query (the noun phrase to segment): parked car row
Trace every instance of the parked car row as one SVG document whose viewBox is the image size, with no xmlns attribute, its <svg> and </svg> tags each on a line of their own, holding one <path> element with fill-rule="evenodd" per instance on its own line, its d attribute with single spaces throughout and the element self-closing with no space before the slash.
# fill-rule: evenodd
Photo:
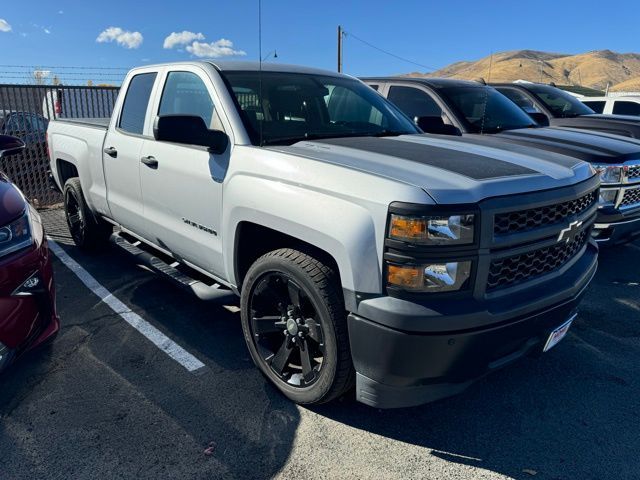
<svg viewBox="0 0 640 480">
<path fill-rule="evenodd" d="M 632 240 L 636 234 L 636 205 L 619 202 L 636 189 L 636 167 L 640 162 L 640 141 L 610 134 L 585 131 L 587 123 L 560 128 L 539 126 L 552 109 L 538 106 L 539 98 L 565 102 L 564 95 L 537 93 L 531 107 L 521 109 L 495 88 L 471 82 L 377 78 L 364 81 L 327 71 L 286 65 L 224 62 L 184 62 L 133 69 L 126 78 L 110 119 L 52 119 L 47 130 L 53 178 L 63 194 L 68 227 L 77 247 L 94 251 L 111 242 L 143 264 L 203 300 L 215 301 L 232 293 L 240 296 L 242 330 L 253 362 L 282 393 L 300 405 L 327 402 L 355 387 L 357 400 L 374 407 L 389 408 L 417 405 L 459 393 L 476 380 L 529 354 L 546 352 L 563 339 L 577 315 L 578 305 L 596 271 L 598 246 Z M 567 100 L 562 118 L 549 118 L 549 123 L 591 115 Z"/>
<path fill-rule="evenodd" d="M 545 128 L 534 120 L 545 123 L 544 114 L 534 106 L 521 108 L 500 92 L 504 91 L 476 82 L 447 79 L 424 79 L 389 77 L 363 79 L 366 83 L 373 87 L 410 117 L 414 118 L 423 131 L 438 134 L 461 135 L 483 145 L 499 145 L 513 151 L 528 151 L 532 149 L 554 152 L 588 162 L 600 173 L 601 183 L 598 215 L 592 236 L 602 245 L 613 245 L 630 241 L 640 235 L 640 142 L 634 139 L 584 128 L 566 127 Z M 557 103 L 571 97 L 572 102 L 563 110 L 572 112 L 574 98 L 559 90 Z M 605 118 L 600 123 L 606 126 L 609 121 Z M 555 87 L 540 86 L 551 89 Z"/>
</svg>

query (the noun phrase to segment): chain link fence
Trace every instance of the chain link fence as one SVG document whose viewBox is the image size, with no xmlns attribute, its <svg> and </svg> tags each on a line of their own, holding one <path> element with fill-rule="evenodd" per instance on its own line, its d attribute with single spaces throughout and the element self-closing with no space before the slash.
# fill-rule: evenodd
<svg viewBox="0 0 640 480">
<path fill-rule="evenodd" d="M 0 134 L 11 135 L 21 138 L 26 143 L 26 148 L 22 154 L 0 160 L 0 171 L 4 172 L 23 192 L 28 199 L 38 206 L 54 205 L 62 200 L 61 194 L 50 187 L 49 177 L 50 163 L 47 142 L 47 128 L 50 120 L 61 118 L 110 118 L 120 87 L 102 86 L 95 87 L 83 86 L 59 86 L 0 84 Z"/>
</svg>

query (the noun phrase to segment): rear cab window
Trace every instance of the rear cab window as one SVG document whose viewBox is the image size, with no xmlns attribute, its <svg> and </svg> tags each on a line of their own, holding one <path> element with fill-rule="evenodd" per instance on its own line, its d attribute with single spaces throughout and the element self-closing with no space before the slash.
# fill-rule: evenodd
<svg viewBox="0 0 640 480">
<path fill-rule="evenodd" d="M 624 101 L 615 101 L 613 108 L 613 114 L 625 115 L 640 116 L 640 103 L 629 101 Z"/>
<path fill-rule="evenodd" d="M 128 133 L 139 135 L 143 134 L 147 110 L 154 83 L 157 75 L 155 71 L 150 73 L 142 73 L 134 76 L 129 83 L 122 109 L 118 125 L 121 130 Z"/>
</svg>

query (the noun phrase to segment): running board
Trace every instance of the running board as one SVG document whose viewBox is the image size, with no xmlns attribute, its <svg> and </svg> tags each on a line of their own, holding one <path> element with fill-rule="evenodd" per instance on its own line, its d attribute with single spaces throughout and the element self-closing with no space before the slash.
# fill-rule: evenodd
<svg viewBox="0 0 640 480">
<path fill-rule="evenodd" d="M 237 298 L 233 292 L 217 283 L 209 285 L 199 280 L 193 278 L 175 268 L 179 262 L 169 264 L 158 257 L 139 247 L 141 242 L 132 243 L 121 236 L 120 232 L 116 232 L 111 235 L 110 241 L 130 255 L 134 257 L 137 262 L 147 267 L 154 272 L 162 276 L 182 288 L 192 293 L 198 298 L 205 301 L 221 301 L 225 300 L 236 301 Z"/>
</svg>

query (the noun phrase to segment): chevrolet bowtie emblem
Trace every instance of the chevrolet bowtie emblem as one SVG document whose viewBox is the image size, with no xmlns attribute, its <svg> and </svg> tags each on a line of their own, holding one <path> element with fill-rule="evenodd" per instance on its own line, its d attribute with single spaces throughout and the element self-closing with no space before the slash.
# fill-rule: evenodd
<svg viewBox="0 0 640 480">
<path fill-rule="evenodd" d="M 575 221 L 570 223 L 568 227 L 560 231 L 558 238 L 558 242 L 564 241 L 567 243 L 574 242 L 580 232 L 580 228 L 584 222 L 580 221 Z"/>
</svg>

